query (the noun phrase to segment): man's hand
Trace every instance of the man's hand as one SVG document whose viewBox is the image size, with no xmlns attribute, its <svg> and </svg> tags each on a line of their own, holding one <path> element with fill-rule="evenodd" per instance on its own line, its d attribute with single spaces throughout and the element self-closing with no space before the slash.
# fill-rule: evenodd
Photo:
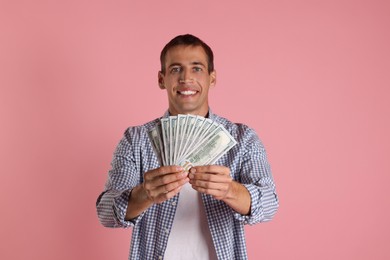
<svg viewBox="0 0 390 260">
<path fill-rule="evenodd" d="M 171 198 L 177 194 L 185 183 L 187 183 L 189 180 L 183 168 L 178 166 L 164 166 L 145 173 L 144 176 L 144 183 L 142 184 L 143 188 L 146 192 L 148 199 L 155 203 L 161 203 Z"/>
<path fill-rule="evenodd" d="M 216 199 L 224 201 L 228 205 L 237 212 L 241 214 L 246 215 L 250 213 L 251 199 L 248 190 L 241 184 L 235 181 L 233 181 L 230 175 L 230 169 L 224 166 L 212 165 L 208 165 L 206 166 L 197 166 L 190 169 L 189 177 L 192 188 L 199 192 L 211 195 Z"/>
<path fill-rule="evenodd" d="M 189 181 L 187 174 L 182 167 L 176 166 L 165 166 L 149 171 L 144 174 L 144 182 L 141 184 L 133 188 L 129 200 L 126 215 L 126 219 L 129 220 L 138 216 L 155 203 L 161 203 L 171 198 L 180 192 L 183 185 Z"/>
<path fill-rule="evenodd" d="M 226 198 L 231 191 L 232 187 L 232 179 L 230 175 L 230 169 L 224 166 L 212 165 L 207 166 L 200 166 L 192 167 L 189 173 L 190 183 L 194 189 L 199 192 L 211 195 L 218 200 L 222 200 Z"/>
</svg>

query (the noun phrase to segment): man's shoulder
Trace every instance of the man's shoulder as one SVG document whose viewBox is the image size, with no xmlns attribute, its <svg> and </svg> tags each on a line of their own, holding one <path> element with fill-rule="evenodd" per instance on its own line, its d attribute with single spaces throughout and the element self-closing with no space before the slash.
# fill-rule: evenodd
<svg viewBox="0 0 390 260">
<path fill-rule="evenodd" d="M 244 123 L 240 123 L 234 122 L 224 117 L 220 116 L 214 114 L 214 120 L 219 123 L 223 125 L 224 127 L 240 145 L 238 146 L 242 147 L 242 146 L 258 144 L 262 145 L 261 141 L 258 135 L 255 130 L 248 125 Z"/>
<path fill-rule="evenodd" d="M 138 125 L 134 125 L 130 126 L 125 130 L 128 131 L 136 131 L 143 130 L 147 131 L 151 129 L 157 125 L 160 121 L 161 118 L 157 118 L 155 119 L 154 119 L 145 123 Z"/>
<path fill-rule="evenodd" d="M 143 124 L 130 126 L 125 130 L 124 134 L 125 138 L 130 139 L 135 139 L 133 138 L 139 139 L 143 139 L 146 137 L 147 137 L 148 132 L 152 129 L 160 122 L 160 118 L 156 118 L 156 119 L 149 121 Z"/>
<path fill-rule="evenodd" d="M 228 131 L 233 132 L 241 132 L 254 131 L 251 127 L 244 123 L 241 123 L 233 122 L 225 117 L 214 114 L 214 121 L 223 125 Z"/>
</svg>

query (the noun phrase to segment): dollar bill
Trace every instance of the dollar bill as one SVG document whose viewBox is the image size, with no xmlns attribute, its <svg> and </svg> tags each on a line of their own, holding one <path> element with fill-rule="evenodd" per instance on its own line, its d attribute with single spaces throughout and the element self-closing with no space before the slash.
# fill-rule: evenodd
<svg viewBox="0 0 390 260">
<path fill-rule="evenodd" d="M 171 165 L 171 162 L 169 157 L 170 153 L 169 146 L 170 139 L 169 138 L 169 120 L 168 118 L 164 118 L 162 119 L 161 120 L 161 129 L 163 140 L 164 154 L 166 165 Z"/>
<path fill-rule="evenodd" d="M 179 115 L 177 116 L 171 116 L 166 118 L 162 118 L 155 127 L 148 131 L 148 135 L 155 153 L 159 161 L 160 165 L 180 165 L 187 171 L 193 166 L 213 164 L 233 147 L 237 143 L 226 129 L 220 124 L 211 120 L 211 119 L 193 115 Z"/>
<path fill-rule="evenodd" d="M 213 134 L 208 136 L 208 138 L 203 140 L 197 147 L 197 148 L 191 151 L 187 156 L 183 157 L 179 163 L 179 165 L 185 167 L 185 171 L 189 169 L 188 167 L 203 165 L 206 165 L 217 160 L 217 159 L 223 155 L 223 152 L 225 152 L 232 148 L 236 143 L 236 142 L 228 132 L 220 125 L 213 133 Z"/>
<path fill-rule="evenodd" d="M 192 130 L 188 138 L 188 141 L 185 146 L 183 151 L 182 152 L 182 156 L 183 156 L 189 152 L 193 147 L 196 143 L 197 138 L 202 130 L 204 125 L 206 121 L 206 119 L 200 116 L 196 116 L 195 122 Z"/>
<path fill-rule="evenodd" d="M 175 162 L 175 143 L 176 137 L 175 139 L 176 134 L 175 129 L 176 131 L 176 125 L 177 117 L 173 116 L 170 116 L 169 119 L 169 136 L 170 134 L 169 149 L 170 153 L 169 154 L 170 159 L 169 159 L 172 164 L 176 163 Z"/>
<path fill-rule="evenodd" d="M 174 161 L 176 162 L 180 155 L 180 150 L 182 142 L 183 142 L 185 129 L 186 127 L 186 122 L 188 117 L 185 115 L 180 115 L 180 113 L 177 117 L 176 128 L 175 144 Z"/>
<path fill-rule="evenodd" d="M 187 115 L 186 118 L 187 118 L 186 121 L 184 128 L 182 132 L 182 140 L 180 144 L 178 155 L 178 159 L 180 159 L 182 156 L 186 147 L 187 147 L 188 142 L 191 137 L 192 132 L 194 128 L 194 127 L 197 117 L 193 115 Z"/>
<path fill-rule="evenodd" d="M 152 145 L 157 157 L 160 164 L 161 165 L 165 165 L 165 157 L 163 160 L 163 152 L 161 149 L 161 140 L 160 135 L 158 132 L 158 126 L 149 131 L 148 133 L 149 137 L 152 142 Z"/>
</svg>

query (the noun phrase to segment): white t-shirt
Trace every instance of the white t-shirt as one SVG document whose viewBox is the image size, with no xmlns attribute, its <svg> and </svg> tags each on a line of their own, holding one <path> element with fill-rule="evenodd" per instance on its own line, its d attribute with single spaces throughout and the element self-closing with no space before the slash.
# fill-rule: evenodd
<svg viewBox="0 0 390 260">
<path fill-rule="evenodd" d="M 201 194 L 195 191 L 189 183 L 185 184 L 180 192 L 178 204 L 176 211 L 172 229 L 169 237 L 164 259 L 169 260 L 215 260 L 217 258 L 208 225 L 204 207 L 201 197 Z"/>
</svg>

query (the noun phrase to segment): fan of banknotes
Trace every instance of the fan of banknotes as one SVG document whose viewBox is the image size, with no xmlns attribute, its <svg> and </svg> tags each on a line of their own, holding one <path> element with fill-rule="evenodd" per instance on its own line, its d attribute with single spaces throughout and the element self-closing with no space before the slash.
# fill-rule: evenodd
<svg viewBox="0 0 390 260">
<path fill-rule="evenodd" d="M 215 163 L 218 159 L 230 150 L 236 143 L 234 139 L 226 129 L 220 124 L 215 122 L 210 119 L 199 116 L 189 115 L 180 115 L 160 119 L 160 122 L 152 129 L 148 133 L 150 139 L 154 150 L 161 165 L 180 165 L 187 171 L 193 166 L 207 165 Z"/>
</svg>

